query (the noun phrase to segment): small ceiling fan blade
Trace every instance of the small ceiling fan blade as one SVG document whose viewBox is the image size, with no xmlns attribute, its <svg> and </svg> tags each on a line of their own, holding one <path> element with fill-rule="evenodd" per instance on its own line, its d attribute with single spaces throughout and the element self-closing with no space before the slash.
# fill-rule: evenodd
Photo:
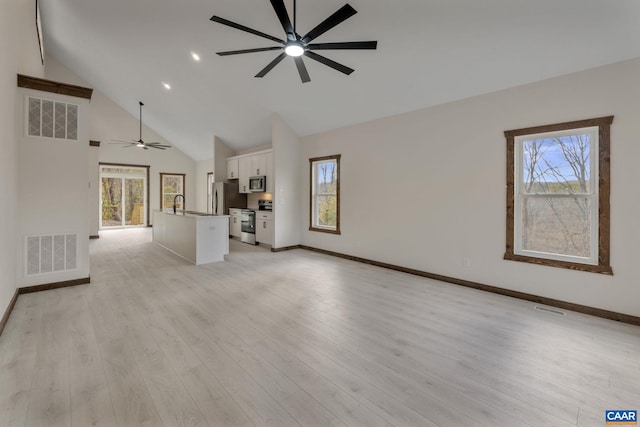
<svg viewBox="0 0 640 427">
<path fill-rule="evenodd" d="M 338 50 L 342 49 L 351 50 L 375 50 L 377 47 L 377 41 L 357 41 L 355 42 L 346 42 L 324 43 L 312 43 L 307 45 L 308 49 L 313 50 Z"/>
<path fill-rule="evenodd" d="M 266 51 L 281 50 L 283 49 L 282 45 L 277 47 L 270 47 L 260 48 L 248 49 L 229 51 L 217 52 L 217 55 L 224 56 L 232 55 L 249 53 Z"/>
<path fill-rule="evenodd" d="M 346 4 L 314 28 L 308 33 L 303 37 L 301 41 L 305 44 L 316 38 L 339 24 L 347 19 L 357 13 L 357 12 L 353 7 L 348 4 Z"/>
<path fill-rule="evenodd" d="M 147 143 L 144 145 L 149 146 L 155 148 L 169 148 L 172 146 L 164 144 L 163 144 L 159 142 L 150 142 L 152 143 Z"/>
<path fill-rule="evenodd" d="M 287 56 L 286 53 L 283 52 L 280 54 L 271 62 L 257 74 L 256 73 L 255 77 L 262 78 L 263 77 L 280 62 Z"/>
<path fill-rule="evenodd" d="M 132 139 L 130 141 L 118 140 L 113 139 L 108 143 L 113 144 L 136 144 L 137 142 L 136 140 Z"/>
<path fill-rule="evenodd" d="M 310 78 L 308 72 L 304 63 L 301 57 L 294 57 L 294 60 L 300 76 L 302 83 L 306 83 L 310 81 Z"/>
<path fill-rule="evenodd" d="M 283 40 L 251 28 L 242 25 L 228 20 L 214 15 L 209 19 L 212 21 L 243 31 L 280 43 L 284 41 Z"/>
<path fill-rule="evenodd" d="M 297 38 L 295 32 L 284 3 L 284 0 L 271 0 L 271 3 L 276 14 L 287 36 L 287 39 L 294 42 Z"/>
<path fill-rule="evenodd" d="M 304 54 L 306 56 L 332 68 L 345 74 L 349 75 L 355 70 L 322 56 L 311 51 L 307 50 Z"/>
</svg>

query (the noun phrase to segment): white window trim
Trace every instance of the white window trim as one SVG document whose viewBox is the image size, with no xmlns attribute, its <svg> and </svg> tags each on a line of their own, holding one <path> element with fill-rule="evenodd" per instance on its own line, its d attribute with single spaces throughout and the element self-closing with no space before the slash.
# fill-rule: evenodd
<svg viewBox="0 0 640 427">
<path fill-rule="evenodd" d="M 515 173 L 514 180 L 515 184 L 514 211 L 514 254 L 530 257 L 594 265 L 598 265 L 599 256 L 598 251 L 599 245 L 598 238 L 599 234 L 598 225 L 599 194 L 598 190 L 599 168 L 598 160 L 599 140 L 599 126 L 578 128 L 561 131 L 523 135 L 514 137 Z M 590 257 L 582 257 L 523 249 L 522 235 L 523 231 L 522 205 L 525 197 L 536 197 L 536 194 L 526 194 L 524 190 L 523 167 L 523 146 L 525 141 L 573 135 L 578 134 L 590 134 L 590 164 L 589 193 L 576 195 L 580 197 L 587 197 L 590 201 L 591 212 L 590 233 Z M 568 194 L 550 194 L 544 193 L 539 197 L 550 197 L 567 198 L 575 196 Z"/>
</svg>

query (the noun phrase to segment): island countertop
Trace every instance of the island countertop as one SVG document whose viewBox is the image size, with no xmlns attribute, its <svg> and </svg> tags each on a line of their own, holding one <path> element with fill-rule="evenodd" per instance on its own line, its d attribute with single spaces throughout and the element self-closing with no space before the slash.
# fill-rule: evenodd
<svg viewBox="0 0 640 427">
<path fill-rule="evenodd" d="M 189 261 L 197 265 L 224 260 L 224 255 L 229 254 L 229 215 L 215 215 L 191 211 L 178 211 L 177 213 L 155 210 L 153 218 L 153 241 Z"/>
</svg>

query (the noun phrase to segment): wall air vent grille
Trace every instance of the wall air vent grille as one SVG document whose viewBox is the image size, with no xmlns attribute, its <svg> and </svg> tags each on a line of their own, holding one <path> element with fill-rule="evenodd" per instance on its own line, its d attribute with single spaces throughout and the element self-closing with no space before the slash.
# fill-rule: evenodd
<svg viewBox="0 0 640 427">
<path fill-rule="evenodd" d="M 77 234 L 61 234 L 56 235 L 26 236 L 26 256 L 25 260 L 26 264 L 26 276 L 73 270 L 77 269 Z"/>
<path fill-rule="evenodd" d="M 27 134 L 30 136 L 54 138 L 59 139 L 74 140 L 78 140 L 78 105 L 43 99 L 32 97 L 28 97 L 27 106 Z"/>
</svg>

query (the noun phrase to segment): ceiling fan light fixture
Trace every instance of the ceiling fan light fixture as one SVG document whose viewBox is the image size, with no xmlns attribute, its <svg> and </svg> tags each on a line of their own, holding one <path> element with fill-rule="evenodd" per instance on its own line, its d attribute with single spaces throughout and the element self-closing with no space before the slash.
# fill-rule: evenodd
<svg viewBox="0 0 640 427">
<path fill-rule="evenodd" d="M 145 147 L 145 145 L 142 141 L 138 141 L 136 145 L 136 147 L 143 148 Z"/>
<path fill-rule="evenodd" d="M 305 50 L 302 44 L 298 42 L 293 41 L 286 44 L 285 48 L 285 52 L 288 56 L 295 57 L 299 57 L 303 55 Z"/>
</svg>

